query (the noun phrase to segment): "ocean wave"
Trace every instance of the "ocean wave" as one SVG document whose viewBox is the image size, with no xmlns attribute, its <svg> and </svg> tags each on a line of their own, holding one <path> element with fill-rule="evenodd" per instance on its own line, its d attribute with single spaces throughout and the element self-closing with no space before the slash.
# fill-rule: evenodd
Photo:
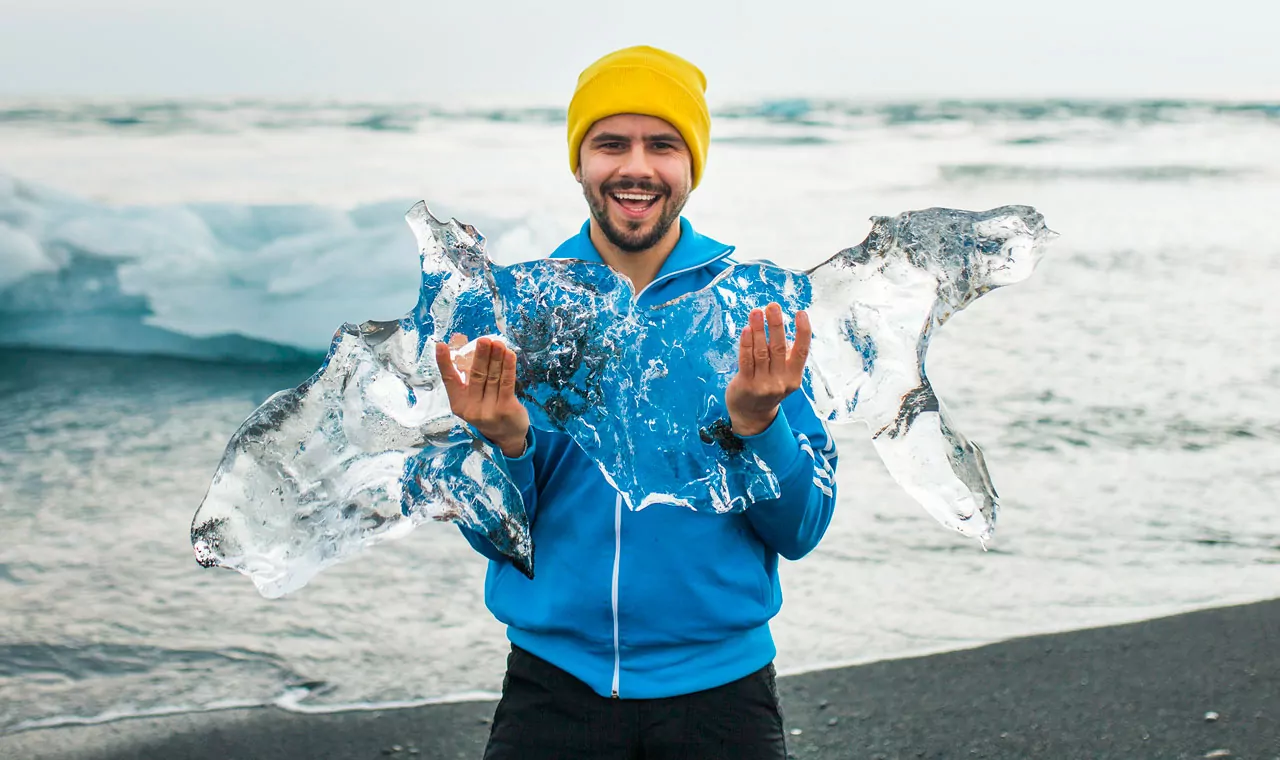
<svg viewBox="0 0 1280 760">
<path fill-rule="evenodd" d="M 1010 447 L 1050 452 L 1097 446 L 1107 446 L 1125 450 L 1152 448 L 1198 451 L 1252 441 L 1280 442 L 1280 421 L 1255 418 L 1212 420 L 1196 420 L 1180 414 L 1166 416 L 1140 407 L 1091 406 L 1069 411 L 1064 408 L 1040 411 L 1013 419 L 1003 432 L 1002 444 Z"/>
<path fill-rule="evenodd" d="M 1054 122 L 1083 120 L 1123 124 L 1142 124 L 1195 121 L 1210 117 L 1252 119 L 1280 123 L 1280 103 L 1183 100 L 1135 100 L 1129 101 L 1069 99 L 1023 100 L 970 100 L 952 99 L 878 103 L 841 100 L 791 99 L 764 102 L 718 110 L 715 115 L 722 118 L 760 119 L 765 121 L 817 125 L 869 125 L 892 126 L 954 122 L 986 123 L 993 122 Z"/>
<path fill-rule="evenodd" d="M 407 708 L 438 704 L 496 700 L 501 694 L 474 690 L 395 700 L 357 701 L 329 701 L 324 698 L 335 686 L 324 681 L 306 680 L 277 655 L 238 648 L 211 650 L 166 648 L 143 645 L 92 643 L 76 645 L 33 642 L 0 644 L 0 697 L 14 696 L 0 708 L 0 735 L 67 725 L 95 725 L 131 718 L 203 713 L 271 705 L 292 712 L 310 714 Z M 121 691 L 146 694 L 121 701 Z M 234 684 L 234 696 L 228 696 L 227 684 Z M 75 711 L 59 711 L 72 703 Z"/>
<path fill-rule="evenodd" d="M 1258 174 L 1257 169 L 1219 166 L 1173 165 L 1088 166 L 984 164 L 952 164 L 939 167 L 940 178 L 945 181 L 1037 181 L 1086 180 L 1152 182 L 1181 182 L 1200 179 L 1234 179 Z"/>
<path fill-rule="evenodd" d="M 413 132 L 431 120 L 452 120 L 558 124 L 565 120 L 565 109 L 546 108 L 447 109 L 416 103 L 374 104 L 351 102 L 286 102 L 246 100 L 216 101 L 155 100 L 151 101 L 54 101 L 38 100 L 0 106 L 0 124 L 76 130 L 103 130 L 153 134 L 193 132 L 212 133 L 235 133 L 249 129 L 280 130 L 337 128 L 381 132 Z"/>
<path fill-rule="evenodd" d="M 124 720 L 165 717 L 179 715 L 198 715 L 232 710 L 257 708 L 269 706 L 300 714 L 326 714 L 356 712 L 373 712 L 385 710 L 410 709 L 428 706 L 480 702 L 496 702 L 501 696 L 500 692 L 470 691 L 412 700 L 395 700 L 313 705 L 300 701 L 307 693 L 305 689 L 287 689 L 275 698 L 267 700 L 240 700 L 232 699 L 216 700 L 204 705 L 159 705 L 148 708 L 114 708 L 94 715 L 58 714 L 22 722 L 0 732 L 11 734 L 34 730 L 71 726 L 100 725 Z"/>
<path fill-rule="evenodd" d="M 123 718 L 255 706 L 286 701 L 301 702 L 306 694 L 324 688 L 324 683 L 306 681 L 276 655 L 239 648 L 208 650 L 102 643 L 61 644 L 45 642 L 0 644 L 0 735 L 60 725 L 105 723 Z M 61 713 L 59 706 L 77 704 L 77 714 Z M 236 684 L 236 698 L 225 697 L 227 683 Z M 121 701 L 120 693 L 133 693 L 135 698 Z"/>
<path fill-rule="evenodd" d="M 248 130 L 341 129 L 381 132 L 416 132 L 437 121 L 481 121 L 553 125 L 564 124 L 565 110 L 561 107 L 454 108 L 421 103 L 295 102 L 255 100 L 163 100 L 124 101 L 48 100 L 12 101 L 0 105 L 0 125 L 70 130 L 162 134 L 187 132 L 232 133 Z M 768 100 L 713 109 L 715 118 L 810 127 L 898 127 L 956 122 L 979 123 L 1008 122 L 1025 123 L 1085 121 L 1119 125 L 1143 125 L 1217 119 L 1248 120 L 1280 125 L 1280 103 L 1183 100 L 1138 100 L 1126 101 L 1071 99 L 1021 100 L 930 100 L 914 102 L 880 102 L 804 98 Z"/>
<path fill-rule="evenodd" d="M 419 278 L 417 246 L 402 217 L 413 200 L 386 201 L 346 210 L 310 205 L 187 204 L 167 206 L 111 207 L 0 174 L 0 346 L 159 355 L 221 361 L 292 362 L 323 357 L 335 330 L 345 322 L 400 318 L 416 303 Z M 531 219 L 490 219 L 469 212 L 463 217 L 489 233 L 489 249 L 503 262 L 543 255 L 559 241 L 558 233 Z"/>
<path fill-rule="evenodd" d="M 40 675 L 71 681 L 78 681 L 93 677 L 104 677 L 151 672 L 165 668 L 186 669 L 208 667 L 210 663 L 252 664 L 284 673 L 289 673 L 282 660 L 272 655 L 236 648 L 220 650 L 180 650 L 141 645 L 94 643 L 72 646 L 43 642 L 23 643 L 0 644 L 0 678 Z"/>
<path fill-rule="evenodd" d="M 803 146 L 826 145 L 834 142 L 830 138 L 817 134 L 775 135 L 760 134 L 756 135 L 736 135 L 717 138 L 716 142 L 724 144 L 733 144 L 756 147 L 791 146 Z"/>
</svg>

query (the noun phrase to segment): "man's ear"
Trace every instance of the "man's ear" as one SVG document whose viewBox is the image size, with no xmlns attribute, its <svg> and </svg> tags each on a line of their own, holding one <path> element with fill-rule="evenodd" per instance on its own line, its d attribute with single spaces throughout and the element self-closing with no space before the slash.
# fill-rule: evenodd
<svg viewBox="0 0 1280 760">
<path fill-rule="evenodd" d="M 576 181 L 580 184 L 582 184 L 583 180 L 581 162 L 578 167 L 574 172 L 574 177 Z"/>
</svg>

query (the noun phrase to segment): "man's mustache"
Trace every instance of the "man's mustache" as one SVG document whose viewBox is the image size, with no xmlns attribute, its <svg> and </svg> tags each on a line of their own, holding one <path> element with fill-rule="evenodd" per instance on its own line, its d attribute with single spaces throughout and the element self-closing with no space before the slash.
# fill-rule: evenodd
<svg viewBox="0 0 1280 760">
<path fill-rule="evenodd" d="M 622 180 L 602 186 L 602 192 L 607 194 L 619 192 L 638 191 L 664 196 L 669 194 L 669 190 L 668 186 L 645 182 L 630 180 Z"/>
</svg>

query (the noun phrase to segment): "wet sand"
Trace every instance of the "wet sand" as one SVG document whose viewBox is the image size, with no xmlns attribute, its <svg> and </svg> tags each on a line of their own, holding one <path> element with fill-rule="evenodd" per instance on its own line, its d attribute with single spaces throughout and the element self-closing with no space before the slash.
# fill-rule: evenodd
<svg viewBox="0 0 1280 760">
<path fill-rule="evenodd" d="M 1242 758 L 1280 760 L 1280 599 L 1256 604 L 1214 609 L 1127 625 L 1018 639 L 970 650 L 801 674 L 780 679 L 779 686 L 788 728 L 790 753 L 797 758 L 1060 758 L 1121 759 Z M 0 758 L 66 760 L 186 759 L 190 760 L 398 758 L 481 758 L 494 703 L 473 702 L 393 710 L 307 715 L 262 708 L 119 721 L 101 725 L 41 729 L 0 737 Z"/>
</svg>

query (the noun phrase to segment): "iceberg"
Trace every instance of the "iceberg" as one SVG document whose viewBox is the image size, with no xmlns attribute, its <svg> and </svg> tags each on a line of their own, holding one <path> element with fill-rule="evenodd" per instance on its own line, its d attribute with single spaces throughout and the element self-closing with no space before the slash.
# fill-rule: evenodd
<svg viewBox="0 0 1280 760">
<path fill-rule="evenodd" d="M 529 576 L 534 572 L 534 549 L 522 501 L 494 447 L 452 413 L 434 359 L 435 344 L 469 342 L 454 353 L 461 361 L 482 335 L 501 339 L 517 351 L 517 391 L 535 427 L 567 434 L 588 453 L 631 510 L 660 505 L 723 513 L 740 511 L 779 494 L 776 476 L 732 431 L 723 402 L 726 386 L 737 370 L 737 338 L 753 309 L 778 302 L 787 314 L 807 310 L 814 336 L 802 391 L 825 422 L 866 424 L 880 458 L 896 481 L 942 525 L 984 542 L 993 534 L 999 502 L 979 447 L 957 431 L 925 375 L 925 357 L 933 330 L 988 291 L 1030 277 L 1051 233 L 1033 207 L 1008 206 L 980 212 L 935 208 L 876 218 L 865 241 L 804 272 L 760 262 L 734 264 L 704 288 L 658 306 L 638 306 L 630 280 L 600 263 L 545 259 L 500 267 L 486 254 L 484 235 L 457 220 L 441 222 L 420 202 L 405 215 L 420 247 L 422 283 L 416 308 L 399 321 L 342 325 L 323 364 L 306 383 L 267 400 L 233 436 L 192 525 L 193 548 L 201 565 L 230 567 L 251 576 L 263 596 L 275 597 L 300 587 L 325 567 L 377 542 L 397 537 L 427 520 L 456 522 L 480 532 Z"/>
</svg>

